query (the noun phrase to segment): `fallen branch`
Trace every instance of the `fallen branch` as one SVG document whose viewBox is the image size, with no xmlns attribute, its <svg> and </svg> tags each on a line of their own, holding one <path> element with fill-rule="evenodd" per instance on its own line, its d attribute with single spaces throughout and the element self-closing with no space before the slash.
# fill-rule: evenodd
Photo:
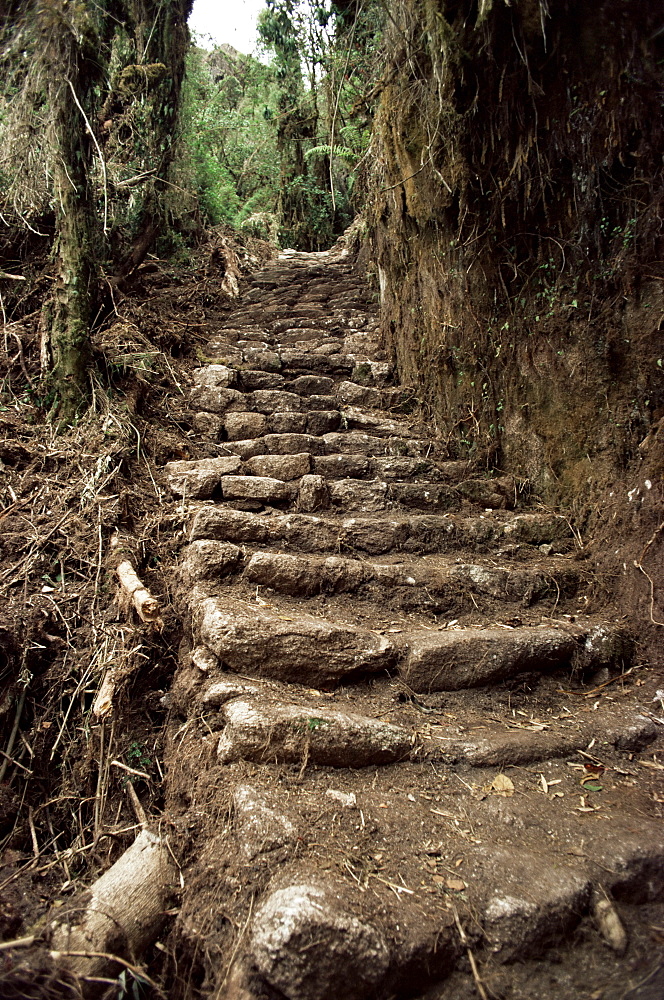
<svg viewBox="0 0 664 1000">
<path fill-rule="evenodd" d="M 161 624 L 161 610 L 158 602 L 144 585 L 136 573 L 135 569 L 128 560 L 124 560 L 116 568 L 116 572 L 125 593 L 131 601 L 140 617 L 144 622 L 155 624 Z"/>
<path fill-rule="evenodd" d="M 116 572 L 127 604 L 132 604 L 142 620 L 159 628 L 163 625 L 159 603 L 145 586 L 138 576 L 134 567 L 127 555 L 129 546 L 121 540 L 118 534 L 114 534 L 110 541 L 110 550 L 117 550 L 116 554 L 111 553 L 110 560 L 110 565 Z"/>
<path fill-rule="evenodd" d="M 29 935 L 29 936 L 18 939 L 8 941 L 0 942 L 0 951 L 5 951 L 17 948 L 29 947 L 33 945 L 36 939 L 35 935 Z"/>
<path fill-rule="evenodd" d="M 108 871 L 92 885 L 82 900 L 83 906 L 72 908 L 69 914 L 63 914 L 50 924 L 50 947 L 71 971 L 85 977 L 103 975 L 113 971 L 114 962 L 133 970 L 127 957 L 134 962 L 155 940 L 163 924 L 175 887 L 176 871 L 165 839 L 144 829 L 131 846 Z"/>
<path fill-rule="evenodd" d="M 625 678 L 634 672 L 636 668 L 632 667 L 626 671 L 604 682 L 588 691 L 574 691 L 561 688 L 557 688 L 558 692 L 568 695 L 585 697 L 587 698 L 592 696 L 604 688 L 612 684 Z"/>
<path fill-rule="evenodd" d="M 92 711 L 96 718 L 103 718 L 111 712 L 113 704 L 113 696 L 115 692 L 116 682 L 114 669 L 110 668 L 105 674 L 103 678 L 102 683 L 93 703 Z"/>
</svg>

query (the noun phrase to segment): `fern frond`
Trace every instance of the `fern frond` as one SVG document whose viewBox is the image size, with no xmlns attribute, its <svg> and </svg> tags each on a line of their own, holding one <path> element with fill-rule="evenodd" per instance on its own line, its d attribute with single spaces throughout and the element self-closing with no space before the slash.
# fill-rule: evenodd
<svg viewBox="0 0 664 1000">
<path fill-rule="evenodd" d="M 332 155 L 351 162 L 357 161 L 358 156 L 350 147 L 334 145 L 334 151 L 329 144 L 324 144 L 313 147 L 306 151 L 304 155 L 307 160 L 315 156 L 328 156 Z"/>
</svg>

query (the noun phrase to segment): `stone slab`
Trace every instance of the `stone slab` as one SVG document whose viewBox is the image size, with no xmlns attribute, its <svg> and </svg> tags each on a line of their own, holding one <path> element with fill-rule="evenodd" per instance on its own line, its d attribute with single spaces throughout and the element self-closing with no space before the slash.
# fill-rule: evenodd
<svg viewBox="0 0 664 1000">
<path fill-rule="evenodd" d="M 238 378 L 238 374 L 236 370 L 221 364 L 212 364 L 198 369 L 194 373 L 193 378 L 196 386 L 205 386 L 219 388 L 235 388 Z"/>
<path fill-rule="evenodd" d="M 192 409 L 206 411 L 214 413 L 224 413 L 231 410 L 238 411 L 246 409 L 246 396 L 237 390 L 229 388 L 222 388 L 212 385 L 203 384 L 194 388 L 190 393 L 189 402 Z"/>
<path fill-rule="evenodd" d="M 321 395 L 329 395 L 334 387 L 334 380 L 328 377 L 315 375 L 302 375 L 297 378 L 288 384 L 288 390 L 304 396 Z"/>
<path fill-rule="evenodd" d="M 312 512 L 324 509 L 329 506 L 329 491 L 326 482 L 322 476 L 313 474 L 315 475 L 304 475 L 300 481 L 298 494 L 297 507 L 299 511 L 308 512 Z"/>
<path fill-rule="evenodd" d="M 244 411 L 246 412 L 235 412 L 226 414 L 224 418 L 224 428 L 229 441 L 241 441 L 261 437 L 267 430 L 267 419 L 264 414 Z"/>
<path fill-rule="evenodd" d="M 307 433 L 314 435 L 321 436 L 327 433 L 336 431 L 340 424 L 341 418 L 340 412 L 334 408 L 330 410 L 310 410 L 307 414 Z"/>
<path fill-rule="evenodd" d="M 457 492 L 449 486 L 438 483 L 417 483 L 391 483 L 389 491 L 390 499 L 399 504 L 406 507 L 431 511 L 440 511 L 457 509 L 459 505 L 459 498 Z"/>
<path fill-rule="evenodd" d="M 245 463 L 245 468 L 250 474 L 261 477 L 271 477 L 285 481 L 291 481 L 309 474 L 311 466 L 311 456 L 305 452 L 298 454 L 274 455 L 265 455 L 253 457 Z"/>
<path fill-rule="evenodd" d="M 577 647 L 576 635 L 557 628 L 524 627 L 516 629 L 462 629 L 411 635 L 408 639 L 408 653 L 399 670 L 405 681 L 415 692 L 454 690 L 497 682 L 525 671 L 544 672 L 570 663 Z"/>
<path fill-rule="evenodd" d="M 294 488 L 289 484 L 280 480 L 269 477 L 247 476 L 222 476 L 221 483 L 223 498 L 231 500 L 246 499 L 270 502 L 285 502 L 293 499 L 295 495 Z"/>
<path fill-rule="evenodd" d="M 321 439 L 315 436 L 307 434 L 267 434 L 264 438 L 265 449 L 266 453 L 283 455 L 288 454 L 294 454 L 306 452 L 313 455 L 318 454 L 324 449 Z"/>
<path fill-rule="evenodd" d="M 223 507 L 207 506 L 198 511 L 193 520 L 190 535 L 191 542 L 201 539 L 215 539 L 220 541 L 265 543 L 269 538 L 268 524 L 265 519 L 252 514 L 238 511 Z"/>
<path fill-rule="evenodd" d="M 295 433 L 302 434 L 307 432 L 308 424 L 307 414 L 298 412 L 282 411 L 277 411 L 267 417 L 269 433 L 284 434 Z"/>
<path fill-rule="evenodd" d="M 591 891 L 591 881 L 586 873 L 572 865 L 563 865 L 553 859 L 512 846 L 508 850 L 497 847 L 466 852 L 467 862 L 464 866 L 464 878 L 469 884 L 469 897 L 481 916 L 484 934 L 489 946 L 500 962 L 514 961 L 536 955 L 547 945 L 558 943 L 573 931 L 588 908 Z"/>
<path fill-rule="evenodd" d="M 243 606 L 229 608 L 221 599 L 206 598 L 194 610 L 194 629 L 196 640 L 210 648 L 229 669 L 244 674 L 303 684 L 331 686 L 348 678 L 390 670 L 394 665 L 397 655 L 394 644 L 372 632 L 307 616 L 289 618 L 272 614 L 258 608 L 244 611 Z"/>
<path fill-rule="evenodd" d="M 381 409 L 382 405 L 382 395 L 380 391 L 370 386 L 362 385 L 349 381 L 343 381 L 338 385 L 336 390 L 337 396 L 342 403 L 352 406 L 363 406 L 373 409 Z"/>
<path fill-rule="evenodd" d="M 212 496 L 213 491 L 218 487 L 223 476 L 238 470 L 240 466 L 240 460 L 234 456 L 186 461 L 177 461 L 166 464 L 163 471 L 170 489 L 175 495 L 199 499 L 206 499 Z"/>
<path fill-rule="evenodd" d="M 226 725 L 218 743 L 218 757 L 225 763 L 243 759 L 258 762 L 300 763 L 307 762 L 333 767 L 358 768 L 391 763 L 408 758 L 413 746 L 411 734 L 404 728 L 370 717 L 311 706 L 241 699 L 235 699 L 223 705 L 221 713 Z"/>
<path fill-rule="evenodd" d="M 242 551 L 238 546 L 231 543 L 207 539 L 200 539 L 189 544 L 184 551 L 184 555 L 180 568 L 181 576 L 185 582 L 222 577 L 235 571 L 241 558 Z"/>
<path fill-rule="evenodd" d="M 328 479 L 342 479 L 347 478 L 360 479 L 369 475 L 372 470 L 372 460 L 365 455 L 338 454 L 332 455 L 316 456 L 313 461 L 313 468 L 316 473 Z"/>
<path fill-rule="evenodd" d="M 331 432 L 324 435 L 325 449 L 328 455 L 340 453 L 347 454 L 380 455 L 385 454 L 386 443 L 383 439 L 355 431 L 348 432 Z"/>
<path fill-rule="evenodd" d="M 370 924 L 354 916 L 340 901 L 332 889 L 324 889 L 316 885 L 301 883 L 273 891 L 262 903 L 254 916 L 250 942 L 250 953 L 257 969 L 271 987 L 292 1000 L 326 1000 L 341 995 L 339 987 L 342 980 L 344 1000 L 362 1000 L 379 995 L 378 988 L 389 969 L 390 951 L 381 932 Z"/>
<path fill-rule="evenodd" d="M 195 433 L 210 440 L 217 442 L 221 439 L 224 428 L 224 419 L 222 415 L 213 413 L 206 411 L 200 411 L 192 415 L 191 423 Z"/>
<path fill-rule="evenodd" d="M 263 413 L 267 415 L 277 411 L 299 411 L 301 408 L 300 397 L 298 394 L 285 391 L 275 390 L 258 390 L 248 394 L 245 398 L 250 401 L 251 407 L 254 411 Z"/>
<path fill-rule="evenodd" d="M 259 390 L 272 389 L 279 389 L 283 387 L 285 381 L 284 377 L 276 372 L 272 372 L 247 370 L 240 370 L 238 374 L 238 386 L 245 392 L 251 392 Z"/>
</svg>

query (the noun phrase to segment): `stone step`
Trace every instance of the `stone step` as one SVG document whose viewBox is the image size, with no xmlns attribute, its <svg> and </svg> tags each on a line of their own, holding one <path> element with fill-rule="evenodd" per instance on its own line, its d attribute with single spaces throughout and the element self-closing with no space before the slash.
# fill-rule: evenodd
<svg viewBox="0 0 664 1000">
<path fill-rule="evenodd" d="M 164 467 L 163 474 L 170 489 L 175 495 L 201 499 L 209 499 L 220 485 L 222 476 L 239 471 L 241 467 L 241 461 L 238 456 L 227 457 L 177 461 L 169 463 Z"/>
<path fill-rule="evenodd" d="M 388 482 L 423 479 L 432 482 L 445 482 L 455 485 L 468 478 L 472 470 L 471 464 L 460 461 L 433 461 L 423 458 L 416 458 L 405 456 L 371 456 L 360 454 L 345 453 L 320 456 L 313 456 L 313 472 L 327 479 L 356 479 L 377 480 Z"/>
<path fill-rule="evenodd" d="M 347 420 L 367 421 L 367 425 L 378 426 L 382 420 L 390 420 L 389 410 L 400 402 L 403 394 L 400 389 L 381 389 L 349 380 L 338 383 L 331 376 L 303 375 L 291 379 L 280 371 L 266 371 L 247 369 L 232 369 L 222 365 L 211 365 L 197 371 L 194 377 L 197 385 L 210 385 L 228 388 L 237 388 L 246 393 L 262 389 L 279 389 L 305 396 L 318 395 L 334 395 L 338 406 L 346 407 Z M 362 418 L 358 410 L 359 406 L 372 411 L 371 417 Z M 327 355 L 332 359 L 335 355 Z"/>
<path fill-rule="evenodd" d="M 230 386 L 226 376 L 218 375 L 219 380 L 224 379 L 224 384 L 212 384 L 212 375 L 207 382 L 199 382 L 189 395 L 192 410 L 222 414 L 238 412 L 256 412 L 269 416 L 279 412 L 297 413 L 323 410 L 339 412 L 338 402 L 334 395 L 312 392 L 307 394 L 289 391 L 294 383 L 283 382 L 283 388 L 260 388 L 243 392 Z M 392 420 L 387 413 L 384 417 L 379 414 L 369 417 L 364 423 L 371 428 L 375 436 L 387 436 L 412 435 L 412 426 L 409 422 Z M 251 371 L 253 384 L 276 384 L 275 375 Z M 316 376 L 304 376 L 308 381 L 309 388 L 327 388 L 331 380 L 320 379 Z M 350 411 L 344 411 L 345 426 L 350 426 L 354 419 Z M 231 371 L 226 366 L 214 365 L 216 371 Z M 242 373 L 230 373 L 239 377 L 233 383 L 240 384 Z"/>
<path fill-rule="evenodd" d="M 196 643 L 204 646 L 214 654 L 222 667 L 240 674 L 320 687 L 328 687 L 360 677 L 385 672 L 393 667 L 397 658 L 397 648 L 389 640 L 370 631 L 330 622 L 305 614 L 290 616 L 269 613 L 254 604 L 238 600 L 207 597 L 195 602 L 192 611 L 192 625 Z"/>
<path fill-rule="evenodd" d="M 347 352 L 345 348 L 346 341 L 337 341 L 335 347 L 329 343 L 330 331 L 320 331 L 321 346 L 317 346 L 315 340 L 295 342 L 297 346 L 280 347 L 265 331 L 256 330 L 254 337 L 259 337 L 259 342 L 248 343 L 248 331 L 238 328 L 215 335 L 207 346 L 207 354 L 218 363 L 232 365 L 240 371 L 273 373 L 291 381 L 302 375 L 348 380 L 364 387 L 386 387 L 393 375 L 392 366 L 387 362 L 370 360 L 366 355 L 367 342 L 365 337 L 358 342 L 349 340 Z M 381 398 L 382 408 L 396 405 L 395 400 L 399 398 L 397 389 L 384 389 Z M 243 340 L 245 346 L 238 346 Z"/>
<path fill-rule="evenodd" d="M 395 455 L 414 457 L 428 457 L 436 452 L 430 440 L 424 439 L 397 437 L 392 438 L 366 434 L 356 430 L 332 432 L 323 435 L 327 454 L 362 454 L 370 456 Z"/>
<path fill-rule="evenodd" d="M 163 469 L 166 481 L 174 495 L 205 500 L 217 495 L 234 500 L 244 498 L 237 492 L 243 484 L 247 488 L 244 497 L 259 500 L 262 487 L 240 480 L 258 477 L 289 484 L 311 474 L 329 481 L 328 486 L 319 486 L 315 508 L 310 508 L 305 501 L 299 505 L 301 510 L 341 507 L 364 513 L 383 511 L 394 512 L 401 508 L 435 512 L 459 510 L 468 492 L 484 503 L 486 509 L 510 509 L 513 499 L 508 490 L 498 491 L 501 481 L 480 480 L 484 493 L 477 491 L 478 482 L 469 479 L 453 487 L 440 482 L 397 482 L 349 478 L 349 473 L 356 470 L 368 476 L 372 463 L 389 467 L 388 463 L 362 456 L 312 456 L 311 449 L 322 444 L 318 437 L 302 434 L 267 434 L 263 438 L 228 442 L 223 448 L 232 454 L 226 457 L 171 462 Z M 287 490 L 273 482 L 262 496 L 265 501 L 295 501 L 299 487 L 303 485 L 305 494 L 310 482 Z M 439 470 L 425 462 L 411 459 L 404 471 L 430 468 L 441 479 L 444 463 Z M 262 414 L 229 414 L 248 420 L 239 422 L 240 430 L 246 429 Z M 223 480 L 230 476 L 233 480 L 230 491 L 225 490 Z M 399 459 L 394 471 L 398 470 L 405 460 Z"/>
<path fill-rule="evenodd" d="M 591 629 L 574 625 L 547 627 L 460 628 L 426 632 L 419 631 L 405 637 L 407 652 L 400 666 L 400 674 L 410 689 L 416 692 L 449 691 L 496 683 L 525 672 L 547 672 L 568 666 L 577 671 L 605 668 L 617 670 L 629 666 L 633 655 L 633 644 L 627 632 L 618 626 L 609 623 Z"/>
<path fill-rule="evenodd" d="M 393 644 L 376 633 L 363 633 L 385 641 L 390 649 L 376 669 L 381 671 L 398 663 L 399 675 L 410 691 L 427 694 L 437 691 L 454 691 L 500 683 L 524 673 L 546 674 L 563 669 L 580 674 L 598 670 L 621 671 L 630 665 L 635 645 L 626 630 L 616 625 L 567 624 L 509 627 L 456 627 L 439 630 L 427 628 L 395 633 Z M 350 659 L 357 666 L 333 667 L 320 661 L 321 642 L 330 642 L 331 657 L 341 627 L 341 645 L 348 649 L 348 626 L 302 614 L 299 609 L 293 614 L 266 613 L 238 600 L 235 620 L 224 609 L 225 597 L 201 600 L 198 586 L 193 589 L 200 608 L 216 603 L 214 612 L 203 616 L 194 632 L 196 643 L 208 647 L 230 670 L 292 681 L 297 671 L 302 683 L 329 685 L 333 674 L 340 681 L 346 671 L 371 673 L 370 666 L 359 669 L 356 648 Z M 253 588 L 257 584 L 274 589 L 289 589 L 301 596 L 312 596 L 314 584 L 309 575 L 311 567 L 299 558 L 260 553 L 251 557 L 244 576 Z M 191 583 L 191 564 L 197 562 L 200 575 L 210 576 L 210 565 L 224 557 L 232 567 L 234 554 L 228 551 L 228 543 L 205 543 L 194 543 L 184 575 Z M 339 560 L 322 567 L 333 590 L 335 569 L 340 577 L 360 570 Z M 270 627 L 281 637 L 264 668 L 258 667 Z M 248 652 L 243 615 L 254 615 L 256 649 Z M 216 632 L 209 622 L 223 623 Z M 239 556 L 233 568 L 240 566 Z M 307 645 L 307 636 L 314 645 Z"/>
<path fill-rule="evenodd" d="M 417 554 L 453 552 L 461 548 L 476 552 L 507 549 L 510 555 L 518 555 L 522 546 L 526 552 L 543 544 L 560 552 L 571 546 L 572 536 L 565 519 L 543 512 L 513 514 L 501 511 L 473 517 L 454 514 L 383 517 L 321 517 L 309 514 L 274 515 L 268 518 L 236 510 L 206 506 L 195 515 L 191 530 L 191 541 L 206 538 L 240 543 L 249 542 L 282 546 L 305 552 L 336 554 L 357 551 L 374 556 L 396 551 Z"/>
<path fill-rule="evenodd" d="M 309 433 L 320 436 L 343 429 L 340 433 L 349 433 L 354 429 L 346 419 L 345 414 L 336 409 L 336 399 L 330 396 L 313 396 L 303 399 L 298 409 L 287 408 L 293 405 L 292 400 L 282 399 L 282 408 L 270 413 L 262 404 L 264 397 L 260 396 L 261 410 L 251 409 L 256 405 L 250 393 L 245 396 L 244 408 L 240 408 L 240 401 L 234 396 L 225 395 L 221 401 L 228 404 L 224 410 L 213 414 L 211 410 L 200 409 L 193 419 L 193 426 L 198 432 L 212 437 L 216 440 L 244 440 L 270 433 Z M 373 437 L 390 437 L 390 448 L 401 448 L 400 441 L 405 439 L 410 447 L 411 438 L 395 438 L 397 430 L 410 433 L 409 424 L 385 421 L 382 426 L 372 428 Z M 196 402 L 202 400 L 208 406 L 219 400 L 219 394 L 212 400 L 207 389 L 204 394 L 198 396 Z M 383 454 L 387 447 L 384 441 L 378 448 Z M 387 434 L 388 425 L 395 432 Z"/>
<path fill-rule="evenodd" d="M 323 376 L 330 376 L 351 375 L 357 364 L 357 359 L 345 353 L 329 355 L 317 354 L 310 350 L 282 347 L 279 353 L 283 370 L 312 375 Z M 326 330 L 325 339 L 330 335 Z"/>
<path fill-rule="evenodd" d="M 580 718 L 572 713 L 553 719 L 548 715 L 544 722 L 536 716 L 529 722 L 516 723 L 515 718 L 507 715 L 502 719 L 478 717 L 474 724 L 465 718 L 462 732 L 456 725 L 432 723 L 424 727 L 419 735 L 424 741 L 427 758 L 440 761 L 450 767 L 460 763 L 477 768 L 517 766 L 564 757 L 572 757 L 592 744 L 594 755 L 604 755 L 611 750 L 634 754 L 642 751 L 657 739 L 658 731 L 655 723 L 636 709 L 605 708 L 590 718 Z"/>
<path fill-rule="evenodd" d="M 398 436 L 407 437 L 413 434 L 413 426 L 411 422 L 393 419 L 390 414 L 380 411 L 365 412 L 357 407 L 345 406 L 342 410 L 342 418 L 344 426 L 351 429 L 364 430 L 374 435 L 382 437 L 391 437 Z"/>
<path fill-rule="evenodd" d="M 346 455 L 370 458 L 416 458 L 425 462 L 429 457 L 425 452 L 432 451 L 430 443 L 423 439 L 387 438 L 374 437 L 355 431 L 334 431 L 317 434 L 301 432 L 269 432 L 269 426 L 305 426 L 303 422 L 294 420 L 290 414 L 287 419 L 275 419 L 278 415 L 267 416 L 266 414 L 238 410 L 227 414 L 220 423 L 220 428 L 229 428 L 231 439 L 220 443 L 227 455 L 236 455 L 243 459 L 262 454 L 285 454 L 306 451 L 313 456 L 331 456 Z M 336 422 L 336 410 L 314 410 L 307 414 L 306 427 L 317 428 Z M 247 430 L 264 428 L 268 432 L 256 437 L 240 438 L 236 436 Z M 378 471 L 382 467 L 379 462 L 374 468 Z M 210 422 L 209 427 L 217 426 L 216 422 Z"/>
<path fill-rule="evenodd" d="M 223 763 L 245 760 L 261 763 L 298 763 L 309 762 L 331 767 L 365 767 L 392 763 L 408 758 L 413 749 L 414 737 L 407 729 L 355 713 L 347 713 L 311 705 L 287 703 L 263 699 L 234 699 L 223 705 L 221 712 L 224 728 L 217 747 L 218 758 Z"/>
<path fill-rule="evenodd" d="M 293 596 L 306 597 L 321 593 L 345 593 L 363 591 L 378 598 L 384 590 L 406 590 L 412 593 L 412 601 L 434 594 L 445 596 L 444 608 L 472 605 L 470 594 L 483 595 L 504 602 L 519 602 L 527 606 L 550 597 L 558 602 L 574 595 L 581 580 L 575 566 L 565 559 L 550 559 L 545 563 L 511 564 L 497 565 L 493 562 L 464 562 L 434 557 L 395 563 L 379 563 L 334 556 L 327 557 L 301 556 L 262 550 L 252 552 L 227 542 L 201 538 L 185 548 L 181 565 L 183 579 L 195 582 L 205 579 L 220 579 L 231 573 L 244 572 L 244 579 L 252 586 L 260 586 Z"/>
<path fill-rule="evenodd" d="M 424 482 L 410 483 L 391 483 L 347 478 L 329 483 L 329 496 L 331 506 L 362 512 L 395 511 L 401 508 L 412 508 L 435 512 L 457 510 L 461 504 L 461 498 L 457 491 L 445 484 Z"/>
<path fill-rule="evenodd" d="M 224 877 L 231 875 L 236 907 L 242 900 L 247 928 L 219 998 L 277 996 L 320 1000 L 339 995 L 339 968 L 344 967 L 344 1000 L 383 1000 L 396 996 L 469 996 L 477 994 L 466 964 L 470 951 L 476 975 L 486 996 L 509 996 L 515 968 L 524 970 L 527 997 L 547 949 L 554 949 L 556 979 L 546 965 L 547 997 L 580 996 L 606 980 L 608 966 L 624 973 L 615 960 L 626 949 L 599 918 L 598 902 L 612 914 L 613 927 L 639 929 L 630 905 L 657 902 L 664 888 L 664 835 L 655 818 L 639 817 L 638 825 L 626 809 L 579 805 L 577 774 L 562 766 L 533 775 L 523 771 L 487 774 L 484 783 L 468 772 L 462 782 L 448 782 L 445 775 L 398 764 L 374 771 L 370 782 L 365 771 L 348 769 L 341 777 L 315 765 L 301 767 L 299 781 L 277 782 L 268 764 L 254 770 L 248 785 L 245 765 L 228 763 L 224 777 L 232 789 L 234 807 Z M 603 965 L 596 976 L 586 960 L 574 974 L 572 962 L 564 965 L 566 945 L 573 945 L 577 959 L 584 940 L 593 956 L 601 942 Z M 256 872 L 271 862 L 279 868 L 256 901 Z M 200 914 L 186 905 L 180 919 L 184 930 L 200 922 Z M 635 981 L 643 981 L 643 966 L 637 950 Z M 548 794 L 540 784 L 544 774 L 554 782 Z M 624 975 L 618 975 L 616 997 L 625 985 Z"/>
<path fill-rule="evenodd" d="M 257 476 L 230 475 L 221 477 L 220 483 L 223 499 L 229 501 L 249 501 L 251 510 L 258 504 L 259 508 L 265 505 L 275 506 L 291 505 L 297 497 L 297 486 L 292 483 L 266 476 Z"/>
</svg>

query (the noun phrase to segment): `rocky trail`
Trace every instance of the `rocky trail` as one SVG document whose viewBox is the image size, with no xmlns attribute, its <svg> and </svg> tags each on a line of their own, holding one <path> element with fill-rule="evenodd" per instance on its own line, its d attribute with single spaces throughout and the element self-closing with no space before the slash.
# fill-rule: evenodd
<svg viewBox="0 0 664 1000">
<path fill-rule="evenodd" d="M 664 986 L 663 970 L 651 951 L 664 932 L 654 907 L 664 885 L 664 833 L 652 806 L 662 800 L 649 784 L 662 766 L 643 755 L 661 733 L 640 687 L 629 683 L 634 646 L 627 627 L 593 597 L 592 583 L 567 520 L 529 497 L 527 485 L 449 457 L 422 420 L 411 417 L 415 392 L 399 386 L 379 344 L 373 295 L 344 252 L 308 254 L 287 251 L 256 275 L 238 307 L 210 342 L 190 396 L 194 426 L 209 457 L 167 465 L 168 483 L 190 511 L 190 535 L 180 566 L 180 589 L 191 623 L 191 636 L 172 691 L 167 808 L 200 844 L 177 923 L 181 944 L 206 956 L 198 973 L 217 997 L 310 1000 L 413 996 L 655 997 Z"/>
<path fill-rule="evenodd" d="M 661 707 L 628 625 L 603 599 L 581 540 L 561 513 L 541 505 L 526 483 L 449 455 L 418 406 L 417 387 L 403 387 L 381 348 L 375 295 L 347 250 L 313 254 L 285 251 L 255 274 L 230 317 L 215 326 L 189 393 L 192 459 L 169 462 L 161 472 L 187 527 L 177 573 L 178 600 L 187 628 L 168 705 L 163 815 L 92 889 L 108 924 L 101 927 L 74 907 L 55 934 L 56 947 L 78 953 L 80 973 L 109 976 L 105 953 L 159 958 L 169 997 L 213 997 L 221 1000 L 349 1000 L 507 998 L 653 1000 L 664 992 L 664 854 Z M 163 912 L 174 917 L 169 938 Z"/>
</svg>

